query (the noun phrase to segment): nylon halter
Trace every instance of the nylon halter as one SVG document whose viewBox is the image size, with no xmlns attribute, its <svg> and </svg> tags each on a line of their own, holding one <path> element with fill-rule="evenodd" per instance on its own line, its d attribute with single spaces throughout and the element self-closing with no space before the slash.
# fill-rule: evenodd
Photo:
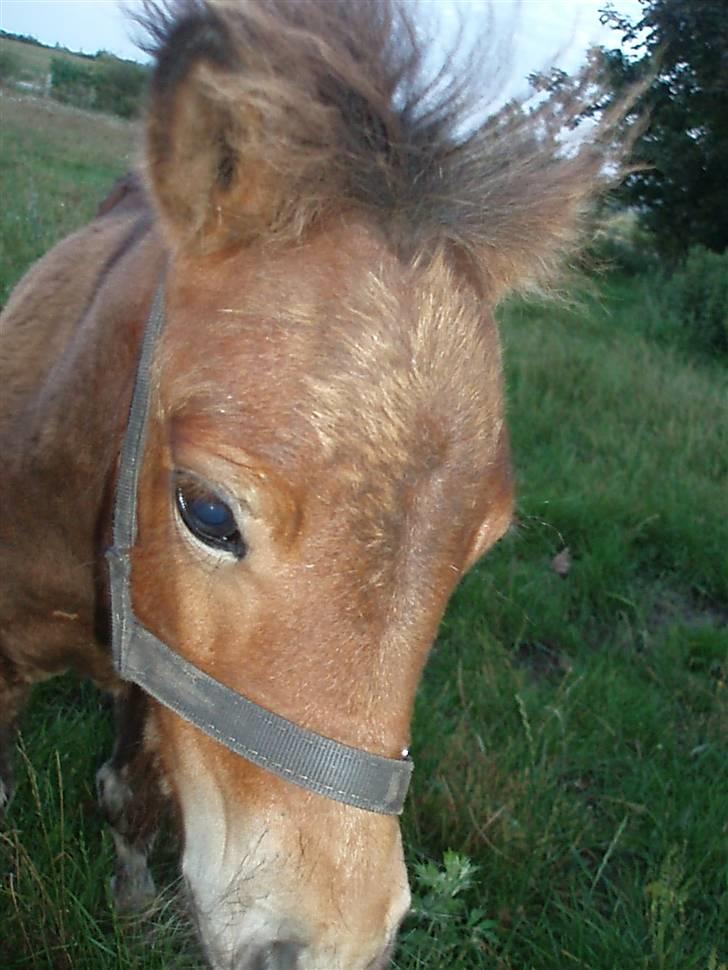
<svg viewBox="0 0 728 970">
<path fill-rule="evenodd" d="M 113 519 L 113 546 L 106 551 L 110 577 L 113 662 L 120 677 L 135 684 L 169 709 L 235 753 L 266 770 L 301 787 L 334 800 L 381 814 L 401 814 L 414 764 L 404 751 L 402 759 L 392 759 L 366 752 L 308 730 L 264 708 L 205 673 L 178 654 L 143 625 L 134 614 L 130 588 L 131 554 L 137 538 L 137 492 L 145 445 L 150 396 L 150 373 L 155 347 L 164 323 L 164 289 L 159 285 L 144 332 L 128 420 L 122 448 Z"/>
</svg>

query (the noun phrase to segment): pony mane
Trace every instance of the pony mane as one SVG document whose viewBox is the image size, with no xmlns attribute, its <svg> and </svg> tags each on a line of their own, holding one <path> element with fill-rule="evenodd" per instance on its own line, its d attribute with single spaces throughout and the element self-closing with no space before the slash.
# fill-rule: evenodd
<svg viewBox="0 0 728 970">
<path fill-rule="evenodd" d="M 484 66 L 474 56 L 465 61 L 459 75 L 448 71 L 448 61 L 434 76 L 425 69 L 430 54 L 413 20 L 413 7 L 397 0 L 147 0 L 137 18 L 149 35 L 144 48 L 156 57 L 148 131 L 155 158 L 171 151 L 165 117 L 172 112 L 181 85 L 194 74 L 209 101 L 226 121 L 213 146 L 198 138 L 197 152 L 217 151 L 215 169 L 218 186 L 225 186 L 237 166 L 271 172 L 281 187 L 273 212 L 252 228 L 243 213 L 227 212 L 241 239 L 296 241 L 327 215 L 353 210 L 373 220 L 404 259 L 440 249 L 453 255 L 454 262 L 490 294 L 547 283 L 577 245 L 591 198 L 605 185 L 606 128 L 613 132 L 616 118 L 610 118 L 579 151 L 566 158 L 555 139 L 540 136 L 543 112 L 528 116 L 517 103 L 487 119 L 474 122 L 489 93 L 478 89 Z M 565 125 L 577 117 L 584 103 L 558 106 Z"/>
</svg>

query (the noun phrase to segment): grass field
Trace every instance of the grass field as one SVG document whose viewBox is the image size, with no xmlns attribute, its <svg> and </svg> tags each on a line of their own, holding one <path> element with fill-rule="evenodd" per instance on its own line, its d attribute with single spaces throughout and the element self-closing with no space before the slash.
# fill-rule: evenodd
<svg viewBox="0 0 728 970">
<path fill-rule="evenodd" d="M 11 89 L 0 90 L 0 197 L 3 201 L 0 211 L 0 305 L 4 304 L 11 289 L 30 263 L 40 257 L 56 241 L 88 220 L 114 180 L 129 168 L 135 156 L 137 128 L 130 123 L 114 117 L 90 113 L 46 99 L 28 96 Z"/>
<path fill-rule="evenodd" d="M 64 50 L 33 44 L 24 43 L 9 37 L 0 37 L 0 53 L 10 54 L 17 66 L 17 80 L 22 81 L 43 87 L 51 68 L 51 62 L 54 57 L 59 57 L 77 64 L 87 64 L 92 63 L 89 59 Z"/>
<path fill-rule="evenodd" d="M 502 314 L 518 503 L 517 524 L 490 556 L 470 573 L 454 596 L 421 686 L 413 734 L 417 768 L 404 826 L 416 900 L 397 954 L 396 967 L 519 970 L 726 970 L 728 911 L 728 468 L 728 373 L 709 361 L 688 358 L 653 336 L 659 326 L 650 281 L 606 280 L 572 308 L 511 305 Z M 38 688 L 24 722 L 18 761 L 20 784 L 0 838 L 0 920 L 3 969 L 98 970 L 200 966 L 174 891 L 173 836 L 163 837 L 155 871 L 164 889 L 157 912 L 145 919 L 118 921 L 110 906 L 111 843 L 94 808 L 93 775 L 111 745 L 106 703 L 92 688 L 67 678 Z M 135 131 L 126 124 L 28 99 L 0 99 L 2 187 L 0 283 L 6 293 L 23 269 L 58 237 L 84 221 L 133 156 Z"/>
</svg>

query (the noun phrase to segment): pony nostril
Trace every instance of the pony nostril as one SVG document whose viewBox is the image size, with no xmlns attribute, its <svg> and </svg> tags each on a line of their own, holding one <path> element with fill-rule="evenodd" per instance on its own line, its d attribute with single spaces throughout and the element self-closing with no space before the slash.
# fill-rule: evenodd
<svg viewBox="0 0 728 970">
<path fill-rule="evenodd" d="M 295 970 L 299 967 L 298 956 L 302 948 L 298 943 L 283 941 L 277 941 L 266 946 L 257 953 L 250 965 L 249 970 Z"/>
</svg>

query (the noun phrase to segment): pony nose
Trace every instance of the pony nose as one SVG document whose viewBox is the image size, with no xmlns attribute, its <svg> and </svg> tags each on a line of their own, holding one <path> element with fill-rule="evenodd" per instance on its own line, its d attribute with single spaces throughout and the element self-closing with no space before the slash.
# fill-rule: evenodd
<svg viewBox="0 0 728 970">
<path fill-rule="evenodd" d="M 303 947 L 298 943 L 287 941 L 277 941 L 265 946 L 254 955 L 251 963 L 247 965 L 247 970 L 298 970 L 299 964 L 298 957 Z"/>
</svg>

